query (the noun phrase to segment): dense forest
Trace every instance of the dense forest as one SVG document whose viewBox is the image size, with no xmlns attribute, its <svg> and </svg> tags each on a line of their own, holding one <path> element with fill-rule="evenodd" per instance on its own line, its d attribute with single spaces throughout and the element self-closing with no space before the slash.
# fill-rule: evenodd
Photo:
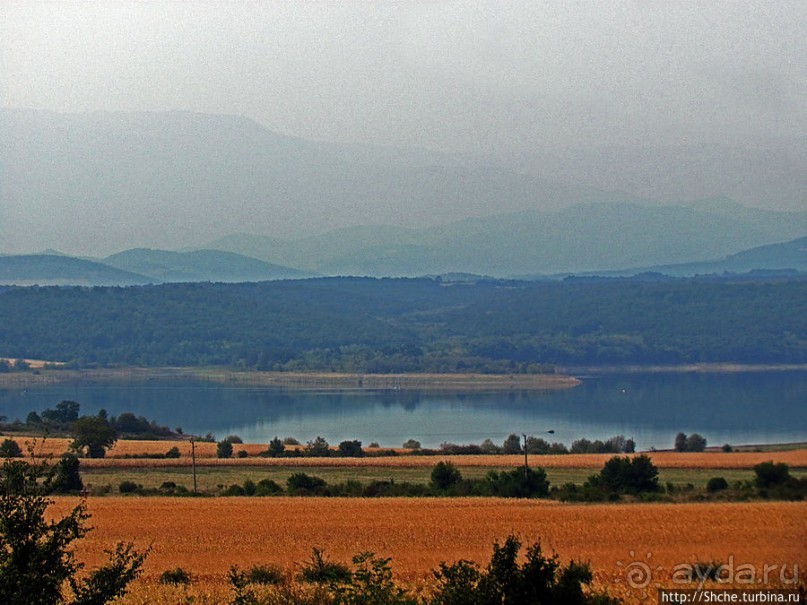
<svg viewBox="0 0 807 605">
<path fill-rule="evenodd" d="M 15 287 L 0 289 L 0 357 L 59 360 L 76 367 L 128 365 L 157 366 L 223 365 L 246 369 L 381 372 L 422 371 L 542 372 L 560 364 L 669 364 L 689 362 L 807 363 L 807 280 L 629 279 L 569 279 L 554 282 L 480 281 L 464 283 L 435 279 L 330 278 L 242 284 L 201 283 L 127 287 Z"/>
</svg>

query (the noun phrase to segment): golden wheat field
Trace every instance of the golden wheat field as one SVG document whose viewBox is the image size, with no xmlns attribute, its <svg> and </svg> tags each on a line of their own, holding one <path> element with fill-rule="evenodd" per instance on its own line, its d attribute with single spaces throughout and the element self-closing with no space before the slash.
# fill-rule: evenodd
<svg viewBox="0 0 807 605">
<path fill-rule="evenodd" d="M 546 551 L 556 551 L 564 562 L 571 559 L 591 561 L 598 584 L 633 602 L 642 602 L 641 593 L 657 584 L 669 585 L 675 565 L 709 561 L 751 566 L 762 571 L 764 565 L 786 566 L 786 579 L 792 577 L 793 564 L 807 570 L 807 503 L 749 503 L 570 505 L 544 501 L 465 498 L 439 499 L 327 499 L 319 498 L 223 499 L 133 498 L 105 497 L 87 501 L 94 530 L 79 544 L 79 559 L 91 565 L 100 563 L 99 553 L 116 542 L 134 540 L 139 547 L 152 546 L 145 573 L 125 603 L 148 602 L 149 591 L 158 591 L 155 580 L 162 571 L 180 566 L 192 573 L 198 591 L 221 595 L 226 589 L 225 575 L 230 565 L 278 564 L 291 574 L 310 554 L 313 546 L 324 547 L 331 559 L 348 562 L 351 556 L 366 549 L 392 559 L 393 570 L 401 581 L 421 589 L 429 583 L 430 573 L 441 561 L 464 559 L 488 562 L 493 542 L 515 532 L 525 542 L 541 541 Z M 641 589 L 628 586 L 626 575 L 640 566 L 649 571 L 651 581 Z M 78 502 L 76 498 L 58 498 L 52 510 L 60 514 Z"/>
</svg>

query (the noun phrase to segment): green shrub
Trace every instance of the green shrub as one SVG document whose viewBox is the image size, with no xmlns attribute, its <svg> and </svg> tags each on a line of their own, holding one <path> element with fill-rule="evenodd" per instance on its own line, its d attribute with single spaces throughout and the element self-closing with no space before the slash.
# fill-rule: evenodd
<svg viewBox="0 0 807 605">
<path fill-rule="evenodd" d="M 593 576 L 588 565 L 572 561 L 566 567 L 562 567 L 556 555 L 547 558 L 543 555 L 540 542 L 528 547 L 523 564 L 519 564 L 520 541 L 513 535 L 507 537 L 504 544 L 494 543 L 493 554 L 487 567 L 482 571 L 475 563 L 461 560 L 451 565 L 441 563 L 439 569 L 434 572 L 437 584 L 432 603 L 436 605 L 448 605 L 502 603 L 523 604 L 540 603 L 594 605 L 615 605 L 619 601 L 583 588 L 592 582 Z"/>
<path fill-rule="evenodd" d="M 703 437 L 697 433 L 693 433 L 687 437 L 686 442 L 686 451 L 691 452 L 701 452 L 705 450 L 707 444 L 707 440 Z"/>
<path fill-rule="evenodd" d="M 245 572 L 242 572 L 237 566 L 232 565 L 228 573 L 228 578 L 233 589 L 235 598 L 231 601 L 232 605 L 257 605 L 258 602 L 255 593 L 249 585 L 249 581 Z"/>
<path fill-rule="evenodd" d="M 336 584 L 350 581 L 352 575 L 348 566 L 330 561 L 326 557 L 323 550 L 316 547 L 312 549 L 312 554 L 308 562 L 303 565 L 299 576 L 302 581 L 309 583 L 319 583 Z"/>
<path fill-rule="evenodd" d="M 338 446 L 337 452 L 338 456 L 345 457 L 361 457 L 365 454 L 362 449 L 362 442 L 358 440 L 347 440 L 341 442 Z"/>
<path fill-rule="evenodd" d="M 727 481 L 722 477 L 713 477 L 708 480 L 706 487 L 707 492 L 712 493 L 725 490 L 729 487 Z"/>
<path fill-rule="evenodd" d="M 56 493 L 74 493 L 82 491 L 85 488 L 79 472 L 80 464 L 78 457 L 73 454 L 65 453 L 60 459 L 56 466 L 55 473 L 52 484 L 52 490 Z"/>
<path fill-rule="evenodd" d="M 282 456 L 285 450 L 285 444 L 277 436 L 270 441 L 268 447 L 266 451 L 263 455 L 270 457 L 277 457 Z"/>
<path fill-rule="evenodd" d="M 180 458 L 180 452 L 178 447 L 175 446 L 171 448 L 165 453 L 165 458 L 174 459 Z"/>
<path fill-rule="evenodd" d="M 232 484 L 225 489 L 222 493 L 222 496 L 245 496 L 246 494 L 244 488 L 240 485 L 236 484 Z"/>
<path fill-rule="evenodd" d="M 785 483 L 790 477 L 788 464 L 782 463 L 774 463 L 772 460 L 755 465 L 754 469 L 756 477 L 756 483 L 759 488 L 764 489 L 773 486 Z"/>
<path fill-rule="evenodd" d="M 659 490 L 658 477 L 658 469 L 647 455 L 640 455 L 632 458 L 615 456 L 606 462 L 599 474 L 590 478 L 588 484 L 593 487 L 599 486 L 607 491 L 617 494 L 638 494 L 644 492 L 654 492 Z"/>
<path fill-rule="evenodd" d="M 180 567 L 173 569 L 164 571 L 160 576 L 158 580 L 160 584 L 169 585 L 187 585 L 191 584 L 191 576 L 187 571 Z"/>
<path fill-rule="evenodd" d="M 113 550 L 108 550 L 109 562 L 78 579 L 82 565 L 74 559 L 75 542 L 83 538 L 90 529 L 86 525 L 90 517 L 86 510 L 86 505 L 83 500 L 63 517 L 52 518 L 47 509 L 54 503 L 45 496 L 54 471 L 45 464 L 30 464 L 20 461 L 6 460 L 0 472 L 0 573 L 0 603 L 11 605 L 53 604 L 62 602 L 65 587 L 69 584 L 75 596 L 74 605 L 103 605 L 124 594 L 129 583 L 139 575 L 148 552 L 137 553 L 130 544 L 119 543 Z"/>
<path fill-rule="evenodd" d="M 255 584 L 268 585 L 276 585 L 282 583 L 284 579 L 284 573 L 278 568 L 273 566 L 259 565 L 254 565 L 246 571 L 246 577 L 248 581 Z"/>
<path fill-rule="evenodd" d="M 233 445 L 230 441 L 224 440 L 217 443 L 217 457 L 226 459 L 227 458 L 231 458 L 233 454 Z"/>
<path fill-rule="evenodd" d="M 490 471 L 486 477 L 486 482 L 489 487 L 491 495 L 508 498 L 521 498 L 544 497 L 548 496 L 549 490 L 549 483 L 546 478 L 546 473 L 542 468 L 526 469 L 517 468 L 510 471 Z"/>
<path fill-rule="evenodd" d="M 313 493 L 321 490 L 328 485 L 324 479 L 306 474 L 306 473 L 299 472 L 291 475 L 287 480 L 287 485 L 289 493 L 304 493 L 308 492 Z"/>
<path fill-rule="evenodd" d="M 268 479 L 264 479 L 259 481 L 256 487 L 255 494 L 257 496 L 266 496 L 278 494 L 283 492 L 283 488 L 273 480 Z"/>
<path fill-rule="evenodd" d="M 6 438 L 0 445 L 0 457 L 5 458 L 15 458 L 22 457 L 23 453 L 18 443 L 14 440 L 10 438 Z"/>
<path fill-rule="evenodd" d="M 304 450 L 304 454 L 307 456 L 316 457 L 327 457 L 331 455 L 330 447 L 327 441 L 319 435 L 314 440 L 308 442 Z"/>
<path fill-rule="evenodd" d="M 444 491 L 453 486 L 461 482 L 462 476 L 459 470 L 450 462 L 441 461 L 436 464 L 431 473 L 431 484 L 436 490 Z"/>
<path fill-rule="evenodd" d="M 138 484 L 132 481 L 126 480 L 119 483 L 119 492 L 124 494 L 128 493 L 132 493 L 136 492 L 139 488 Z"/>
<path fill-rule="evenodd" d="M 332 584 L 331 588 L 336 603 L 347 605 L 416 605 L 416 601 L 406 595 L 405 591 L 397 586 L 393 581 L 389 558 L 376 558 L 372 552 L 364 552 L 353 557 L 352 561 L 356 568 L 349 580 Z"/>
<path fill-rule="evenodd" d="M 243 450 L 239 450 L 237 454 L 237 458 L 242 458 L 240 459 L 246 458 L 248 457 L 248 453 L 247 451 L 242 449 Z"/>
</svg>

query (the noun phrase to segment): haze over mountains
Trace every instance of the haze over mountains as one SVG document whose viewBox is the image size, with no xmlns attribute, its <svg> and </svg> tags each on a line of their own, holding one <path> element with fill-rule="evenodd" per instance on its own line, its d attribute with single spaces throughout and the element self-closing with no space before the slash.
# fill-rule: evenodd
<svg viewBox="0 0 807 605">
<path fill-rule="evenodd" d="M 201 249 L 239 232 L 268 237 L 271 250 L 249 250 L 250 255 L 277 264 L 321 272 L 419 273 L 446 270 L 471 270 L 497 273 L 584 270 L 711 259 L 762 244 L 785 241 L 807 233 L 804 212 L 779 215 L 742 208 L 726 201 L 670 203 L 670 199 L 702 198 L 727 192 L 744 205 L 777 210 L 805 207 L 805 139 L 777 140 L 755 147 L 559 149 L 555 155 L 478 156 L 314 142 L 277 134 L 246 118 L 179 112 L 149 113 L 102 112 L 74 114 L 4 109 L 0 113 L 0 253 L 29 253 L 53 247 L 71 255 L 101 257 L 131 248 Z M 228 237 L 219 249 L 247 252 L 244 241 Z M 653 246 L 628 250 L 625 243 L 637 239 Z"/>
</svg>

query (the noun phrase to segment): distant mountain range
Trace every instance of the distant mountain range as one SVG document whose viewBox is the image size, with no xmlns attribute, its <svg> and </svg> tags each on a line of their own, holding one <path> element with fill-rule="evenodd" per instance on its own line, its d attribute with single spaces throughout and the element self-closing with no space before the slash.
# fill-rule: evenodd
<svg viewBox="0 0 807 605">
<path fill-rule="evenodd" d="M 122 286 L 174 282 L 253 282 L 313 277 L 316 273 L 268 263 L 248 256 L 216 250 L 178 252 L 144 249 L 132 249 L 98 260 L 80 259 L 52 253 L 38 255 L 0 256 L 0 285 L 45 285 Z M 758 271 L 782 271 L 807 272 L 807 236 L 787 242 L 757 247 L 710 261 L 687 263 L 638 266 L 633 268 L 596 271 L 563 272 L 552 275 L 544 273 L 505 274 L 488 271 L 458 272 L 437 272 L 453 281 L 474 281 L 481 275 L 522 279 L 555 279 L 574 273 L 583 276 L 599 275 L 606 277 L 631 276 L 646 273 L 657 273 L 674 277 L 733 273 L 740 274 Z M 358 259 L 363 245 L 375 248 L 381 246 L 377 238 L 352 239 L 353 249 L 334 234 L 330 250 L 340 249 Z M 266 245 L 266 239 L 233 236 L 219 244 Z M 418 248 L 413 244 L 409 249 L 416 252 Z M 317 258 L 309 248 L 310 258 Z M 356 271 L 367 276 L 370 271 Z M 436 258 L 432 262 L 440 265 L 440 259 Z M 434 274 L 424 270 L 420 275 Z M 414 233 L 403 233 L 414 238 Z M 391 238 L 394 232 L 386 232 Z M 301 245 L 300 252 L 307 251 Z"/>
<path fill-rule="evenodd" d="M 244 230 L 300 236 L 363 224 L 378 225 L 390 224 L 414 228 L 532 208 L 557 209 L 578 203 L 640 201 L 636 196 L 602 191 L 585 185 L 566 184 L 504 168 L 482 165 L 413 150 L 401 152 L 401 162 L 362 162 L 359 148 L 308 141 L 275 133 L 247 118 L 182 112 L 148 113 L 103 112 L 68 114 L 28 110 L 0 110 L 0 201 L 6 233 L 15 235 L 0 248 L 5 251 L 58 246 L 85 255 L 102 256 L 125 248 L 142 247 L 164 249 L 199 248 L 201 242 Z"/>
<path fill-rule="evenodd" d="M 802 237 L 792 241 L 762 246 L 727 256 L 721 259 L 703 262 L 650 266 L 620 271 L 600 272 L 596 275 L 613 276 L 631 276 L 643 273 L 658 273 L 673 277 L 685 277 L 697 275 L 720 275 L 728 273 L 744 274 L 759 271 L 786 271 L 807 272 L 807 237 Z"/>
<path fill-rule="evenodd" d="M 57 248 L 125 273 L 112 273 L 97 265 L 73 264 L 66 258 L 5 257 L 5 281 L 56 283 L 147 283 L 167 281 L 248 281 L 327 275 L 412 276 L 450 273 L 501 276 L 617 271 L 709 262 L 757 247 L 784 242 L 807 235 L 804 161 L 807 156 L 807 139 L 770 141 L 760 148 L 604 148 L 483 157 L 410 149 L 395 149 L 308 141 L 275 133 L 247 118 L 186 112 L 62 114 L 44 111 L 3 109 L 0 120 L 0 251 Z M 674 195 L 690 196 L 735 193 L 744 205 L 722 196 L 673 205 Z M 755 199 L 796 211 L 753 209 Z M 657 183 L 658 199 L 649 199 Z"/>
<path fill-rule="evenodd" d="M 715 260 L 754 247 L 792 239 L 807 234 L 807 212 L 777 212 L 747 208 L 725 199 L 713 199 L 686 206 L 647 206 L 625 203 L 579 205 L 556 212 L 527 211 L 466 220 L 422 230 L 393 228 L 355 227 L 295 240 L 240 234 L 212 241 L 205 248 L 225 250 L 326 275 L 411 276 L 448 273 L 472 273 L 501 277 L 514 275 L 594 272 Z"/>
<path fill-rule="evenodd" d="M 115 268 L 147 276 L 152 280 L 160 282 L 249 282 L 312 277 L 312 273 L 272 264 L 260 260 L 229 252 L 216 250 L 202 250 L 186 252 L 176 252 L 147 249 L 132 249 L 112 255 L 103 259 L 104 263 Z"/>
<path fill-rule="evenodd" d="M 222 251 L 206 250 L 187 252 L 177 252 L 143 249 L 133 249 L 116 254 L 104 259 L 92 260 L 52 254 L 9 256 L 0 256 L 0 285 L 76 285 L 123 286 L 173 282 L 250 282 L 309 277 L 311 273 L 270 264 L 260 260 Z"/>
<path fill-rule="evenodd" d="M 57 247 L 79 256 L 103 256 L 128 248 L 191 249 L 233 233 L 257 233 L 298 240 L 310 236 L 332 238 L 330 231 L 365 225 L 380 230 L 384 224 L 420 231 L 414 245 L 433 248 L 430 238 L 452 230 L 458 221 L 471 220 L 463 229 L 479 231 L 479 221 L 507 214 L 516 222 L 565 220 L 544 215 L 592 204 L 655 206 L 726 195 L 747 206 L 803 209 L 807 203 L 807 138 L 779 140 L 741 147 L 605 147 L 586 149 L 553 149 L 527 154 L 480 156 L 310 141 L 275 133 L 248 118 L 183 112 L 101 112 L 66 114 L 45 111 L 1 109 L 0 114 L 0 211 L 3 229 L 0 250 L 7 253 Z M 719 254 L 739 251 L 744 244 Z M 692 260 L 710 257 L 695 253 Z"/>
</svg>

